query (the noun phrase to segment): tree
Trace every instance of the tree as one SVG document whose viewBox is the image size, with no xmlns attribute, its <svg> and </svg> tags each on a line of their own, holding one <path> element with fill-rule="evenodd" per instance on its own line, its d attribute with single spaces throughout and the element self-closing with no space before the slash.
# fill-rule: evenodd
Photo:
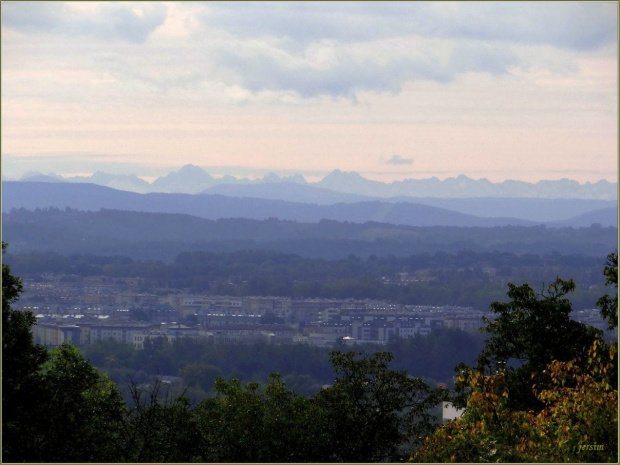
<svg viewBox="0 0 620 465">
<path fill-rule="evenodd" d="M 539 399 L 545 404 L 545 408 L 537 417 L 534 425 L 544 430 L 544 436 L 550 443 L 547 448 L 544 444 L 541 450 L 528 451 L 528 443 L 521 444 L 522 452 L 534 460 L 545 461 L 557 461 L 618 462 L 618 392 L 614 386 L 617 382 L 617 348 L 596 339 L 584 360 L 577 359 L 567 362 L 554 361 L 547 368 L 548 384 L 542 388 L 535 387 Z"/>
<path fill-rule="evenodd" d="M 2 268 L 2 457 L 4 461 L 22 460 L 32 440 L 31 420 L 38 416 L 33 400 L 40 394 L 42 380 L 39 368 L 48 358 L 47 350 L 43 346 L 34 344 L 30 327 L 37 322 L 32 312 L 12 310 L 11 304 L 17 301 L 23 290 L 21 279 L 12 275 L 9 266 L 3 263 Z M 8 245 L 2 241 L 2 253 L 4 254 Z"/>
<path fill-rule="evenodd" d="M 525 420 L 526 412 L 514 411 L 508 408 L 508 390 L 505 377 L 502 372 L 492 376 L 486 376 L 474 370 L 461 374 L 461 382 L 466 382 L 470 392 L 465 411 L 461 417 L 439 428 L 427 438 L 423 446 L 412 454 L 410 460 L 418 462 L 471 462 L 475 463 L 497 461 L 520 462 L 515 450 L 520 438 L 527 435 L 521 427 Z"/>
<path fill-rule="evenodd" d="M 228 381 L 219 378 L 215 384 L 216 396 L 202 401 L 196 409 L 195 413 L 201 434 L 201 453 L 202 461 L 215 462 L 285 462 L 314 461 L 314 455 L 322 449 L 311 439 L 309 424 L 317 419 L 310 414 L 311 401 L 295 394 L 287 388 L 278 374 L 272 374 L 265 389 L 261 391 L 258 383 L 251 382 L 245 385 L 235 379 Z"/>
<path fill-rule="evenodd" d="M 430 410 L 445 397 L 446 392 L 440 389 L 432 390 L 423 380 L 410 378 L 405 372 L 392 371 L 387 367 L 393 356 L 389 353 L 379 353 L 368 356 L 353 352 L 347 353 L 332 352 L 331 361 L 337 376 L 334 385 L 325 388 L 313 397 L 305 398 L 288 389 L 279 374 L 271 374 L 267 385 L 262 390 L 258 383 L 251 382 L 245 385 L 235 379 L 228 381 L 218 379 L 215 384 L 216 395 L 201 402 L 193 413 L 201 435 L 199 455 L 202 461 L 215 462 L 366 462 L 402 458 L 407 442 L 424 435 L 432 421 Z"/>
<path fill-rule="evenodd" d="M 571 303 L 564 297 L 576 287 L 572 280 L 564 281 L 559 278 L 538 296 L 527 284 L 519 287 L 510 284 L 508 295 L 512 300 L 506 303 L 493 302 L 490 309 L 499 316 L 495 320 L 485 319 L 487 332 L 493 335 L 486 342 L 475 370 L 463 364 L 457 367 L 459 375 L 456 381 L 459 403 L 467 408 L 462 417 L 437 430 L 410 459 L 423 462 L 444 462 L 448 461 L 471 462 L 506 461 L 536 462 L 617 461 L 617 412 L 618 406 L 617 383 L 617 348 L 602 342 L 602 332 L 570 319 Z M 611 283 L 617 278 L 617 266 L 610 255 L 605 273 Z"/>
<path fill-rule="evenodd" d="M 123 399 L 114 383 L 105 375 L 100 374 L 83 356 L 76 347 L 65 341 L 61 346 L 52 350 L 50 361 L 42 366 L 42 393 L 37 402 L 38 408 L 38 420 L 34 422 L 36 429 L 36 447 L 28 453 L 33 461 L 60 462 L 101 462 L 118 460 L 126 411 Z"/>
<path fill-rule="evenodd" d="M 464 414 L 459 418 L 440 428 L 427 438 L 424 446 L 412 455 L 411 460 L 419 462 L 606 462 L 617 463 L 618 431 L 618 392 L 612 385 L 614 367 L 617 363 L 617 349 L 596 340 L 588 351 L 586 360 L 576 359 L 566 362 L 554 361 L 549 364 L 545 373 L 546 381 L 542 387 L 535 386 L 535 394 L 544 407 L 539 413 L 511 409 L 509 403 L 510 392 L 503 372 L 488 376 L 472 370 L 462 376 L 472 392 Z"/>
<path fill-rule="evenodd" d="M 484 318 L 486 326 L 484 330 L 491 335 L 478 359 L 478 371 L 488 374 L 504 372 L 511 393 L 510 402 L 512 408 L 541 410 L 542 405 L 532 393 L 532 385 L 540 381 L 540 377 L 547 364 L 554 360 L 565 362 L 583 356 L 594 341 L 603 336 L 601 331 L 570 318 L 572 306 L 566 295 L 575 290 L 575 284 L 572 280 L 564 281 L 559 278 L 538 295 L 529 285 L 516 286 L 510 283 L 507 295 L 512 299 L 508 303 L 497 302 L 491 303 L 491 312 L 498 316 L 494 319 Z"/>
<path fill-rule="evenodd" d="M 196 387 L 208 393 L 212 388 L 216 379 L 221 378 L 223 374 L 222 370 L 218 367 L 204 363 L 198 362 L 191 362 L 184 365 L 182 369 L 180 369 L 178 374 L 183 380 L 187 386 Z"/>
<path fill-rule="evenodd" d="M 20 278 L 11 275 L 9 265 L 2 264 L 2 289 L 3 311 L 2 342 L 2 460 L 7 461 L 81 462 L 96 461 L 115 461 L 120 429 L 123 420 L 124 408 L 122 399 L 116 387 L 107 377 L 103 376 L 79 353 L 78 349 L 66 343 L 50 352 L 44 347 L 33 343 L 31 328 L 37 321 L 31 312 L 13 310 L 10 305 L 16 301 L 23 290 Z M 3 241 L 3 254 L 7 246 Z"/>
<path fill-rule="evenodd" d="M 388 352 L 379 352 L 369 356 L 356 352 L 343 353 L 332 352 L 330 358 L 335 371 L 339 376 L 333 385 L 317 394 L 316 401 L 322 413 L 316 425 L 320 430 L 328 434 L 330 441 L 323 461 L 362 462 L 371 462 L 400 459 L 402 453 L 401 446 L 424 435 L 432 425 L 432 415 L 428 412 L 447 396 L 447 390 L 433 389 L 421 379 L 409 377 L 405 371 L 392 371 L 388 367 L 394 356 Z"/>
<path fill-rule="evenodd" d="M 127 416 L 123 433 L 123 450 L 119 457 L 119 462 L 154 462 L 159 463 L 182 462 L 194 462 L 199 461 L 198 450 L 199 433 L 196 421 L 191 409 L 189 399 L 183 395 L 172 398 L 167 395 L 162 395 L 162 382 L 158 379 L 154 383 L 141 387 L 132 382 L 130 387 L 133 403 L 133 407 Z"/>
<path fill-rule="evenodd" d="M 605 285 L 615 287 L 616 291 L 613 297 L 607 295 L 603 296 L 598 300 L 596 305 L 601 309 L 600 313 L 603 318 L 607 320 L 609 331 L 618 327 L 618 295 L 617 291 L 618 285 L 618 257 L 617 252 L 609 253 L 603 272 L 606 278 Z"/>
</svg>

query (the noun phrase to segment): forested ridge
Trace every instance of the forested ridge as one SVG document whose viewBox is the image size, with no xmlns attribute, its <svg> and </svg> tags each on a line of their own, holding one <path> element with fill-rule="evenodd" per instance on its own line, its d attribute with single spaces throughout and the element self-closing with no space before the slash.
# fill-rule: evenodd
<svg viewBox="0 0 620 465">
<path fill-rule="evenodd" d="M 531 282 L 535 287 L 552 281 L 558 276 L 572 276 L 578 284 L 572 301 L 577 308 L 592 308 L 603 289 L 599 272 L 604 261 L 600 258 L 574 254 L 518 254 L 498 251 L 480 252 L 465 250 L 453 253 L 446 252 L 420 253 L 408 256 L 383 256 L 371 255 L 366 258 L 352 255 L 337 259 L 305 258 L 297 254 L 263 250 L 245 250 L 232 252 L 185 252 L 178 255 L 170 262 L 138 260 L 122 256 L 101 256 L 90 254 L 64 255 L 52 252 L 36 252 L 6 255 L 5 259 L 19 275 L 31 280 L 42 280 L 41 275 L 50 273 L 71 281 L 72 277 L 101 276 L 112 278 L 129 277 L 143 277 L 142 291 L 182 289 L 188 292 L 238 296 L 260 295 L 267 296 L 287 296 L 295 298 L 370 298 L 412 305 L 446 305 L 469 306 L 486 311 L 490 301 L 505 299 L 505 285 L 509 282 Z"/>
<path fill-rule="evenodd" d="M 433 386 L 429 380 L 413 377 L 396 365 L 393 352 L 356 352 L 334 351 L 327 355 L 333 374 L 332 381 L 315 393 L 304 397 L 291 390 L 281 375 L 272 374 L 266 383 L 219 378 L 214 383 L 213 394 L 194 405 L 187 396 L 163 391 L 162 382 L 130 385 L 130 402 L 125 402 L 117 386 L 90 363 L 78 349 L 67 343 L 50 351 L 33 343 L 30 331 L 34 315 L 10 308 L 24 290 L 21 282 L 3 262 L 3 429 L 3 461 L 70 462 L 365 462 L 410 460 L 423 462 L 558 461 L 585 462 L 617 462 L 617 348 L 602 339 L 602 332 L 571 319 L 571 296 L 576 283 L 558 278 L 540 293 L 528 285 L 508 285 L 507 300 L 490 304 L 493 317 L 486 320 L 486 339 L 476 361 L 456 365 L 454 390 Z M 617 327 L 617 253 L 612 253 L 604 269 L 605 282 L 612 293 L 600 297 L 598 304 L 611 329 Z M 447 399 L 466 409 L 462 417 L 441 427 L 437 422 L 438 406 Z"/>
<path fill-rule="evenodd" d="M 592 257 L 605 256 L 617 243 L 617 227 L 603 227 L 599 224 L 579 228 L 561 227 L 548 227 L 544 225 L 476 227 L 444 226 L 409 226 L 373 221 L 355 222 L 328 220 L 309 222 L 286 221 L 274 218 L 259 220 L 243 218 L 225 218 L 213 220 L 182 214 L 154 213 L 114 210 L 84 211 L 51 207 L 32 211 L 21 208 L 2 213 L 3 236 L 11 245 L 13 253 L 44 252 L 54 251 L 64 255 L 91 254 L 110 256 L 127 256 L 133 259 L 171 262 L 182 252 L 234 252 L 246 250 L 260 250 L 296 254 L 306 258 L 341 259 L 351 254 L 364 258 L 372 255 L 404 257 L 417 254 L 443 252 L 456 254 L 461 251 L 510 253 L 519 255 L 576 254 Z"/>
</svg>

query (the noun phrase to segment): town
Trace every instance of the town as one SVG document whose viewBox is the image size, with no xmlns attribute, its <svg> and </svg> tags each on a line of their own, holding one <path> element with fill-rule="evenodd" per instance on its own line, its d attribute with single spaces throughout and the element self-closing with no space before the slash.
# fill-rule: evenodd
<svg viewBox="0 0 620 465">
<path fill-rule="evenodd" d="M 427 335 L 439 328 L 453 328 L 469 332 L 478 332 L 487 313 L 470 307 L 405 305 L 370 299 L 332 299 L 250 296 L 192 295 L 177 289 L 161 289 L 144 292 L 143 278 L 75 277 L 69 279 L 47 274 L 39 281 L 30 280 L 25 283 L 26 292 L 19 303 L 19 308 L 32 311 L 37 318 L 37 325 L 32 329 L 35 342 L 51 347 L 59 346 L 68 339 L 78 347 L 109 339 L 129 344 L 138 349 L 142 349 L 146 340 L 164 337 L 169 341 L 181 337 L 206 338 L 218 343 L 248 343 L 263 342 L 275 344 L 303 343 L 318 346 L 352 345 L 358 343 L 384 344 L 394 338 L 407 338 Z M 596 309 L 576 311 L 575 319 L 601 329 L 605 326 Z"/>
</svg>

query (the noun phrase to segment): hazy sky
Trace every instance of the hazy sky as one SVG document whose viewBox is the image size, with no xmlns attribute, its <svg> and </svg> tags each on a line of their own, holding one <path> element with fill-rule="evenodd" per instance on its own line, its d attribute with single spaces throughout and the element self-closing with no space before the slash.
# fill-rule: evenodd
<svg viewBox="0 0 620 465">
<path fill-rule="evenodd" d="M 114 173 L 132 173 L 153 178 L 190 163 L 205 168 L 210 174 L 261 175 L 270 170 L 280 174 L 300 173 L 315 179 L 337 168 L 382 181 L 463 175 L 495 181 L 572 178 L 581 182 L 618 179 L 618 2 L 382 2 L 65 2 L 2 2 L 2 91 L 2 176 L 13 178 L 29 171 L 88 174 L 98 170 Z"/>
</svg>

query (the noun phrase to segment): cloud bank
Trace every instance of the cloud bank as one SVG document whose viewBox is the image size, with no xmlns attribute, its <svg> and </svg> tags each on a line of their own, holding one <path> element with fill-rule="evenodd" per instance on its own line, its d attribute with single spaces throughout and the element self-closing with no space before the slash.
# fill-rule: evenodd
<svg viewBox="0 0 620 465">
<path fill-rule="evenodd" d="M 615 43 L 617 35 L 617 5 L 597 2 L 202 2 L 179 3 L 137 2 L 109 3 L 105 2 L 7 2 L 2 5 L 2 27 L 31 34 L 61 35 L 140 45 L 149 50 L 114 53 L 118 71 L 164 91 L 176 88 L 210 86 L 239 87 L 254 94 L 262 92 L 292 92 L 304 99 L 324 96 L 353 99 L 363 91 L 399 93 L 408 81 L 449 82 L 467 73 L 509 74 L 513 68 L 532 66 L 525 51 L 529 47 L 552 47 L 563 53 L 595 51 Z M 138 66 L 139 60 L 130 58 L 146 51 L 165 55 L 177 52 L 189 58 L 182 73 L 162 77 L 166 70 Z M 157 37 L 170 25 L 175 11 L 180 12 L 192 7 L 192 16 L 178 21 L 177 28 L 185 28 L 183 41 L 176 44 L 174 52 Z M 564 63 L 563 69 L 571 69 L 571 63 Z"/>
</svg>

